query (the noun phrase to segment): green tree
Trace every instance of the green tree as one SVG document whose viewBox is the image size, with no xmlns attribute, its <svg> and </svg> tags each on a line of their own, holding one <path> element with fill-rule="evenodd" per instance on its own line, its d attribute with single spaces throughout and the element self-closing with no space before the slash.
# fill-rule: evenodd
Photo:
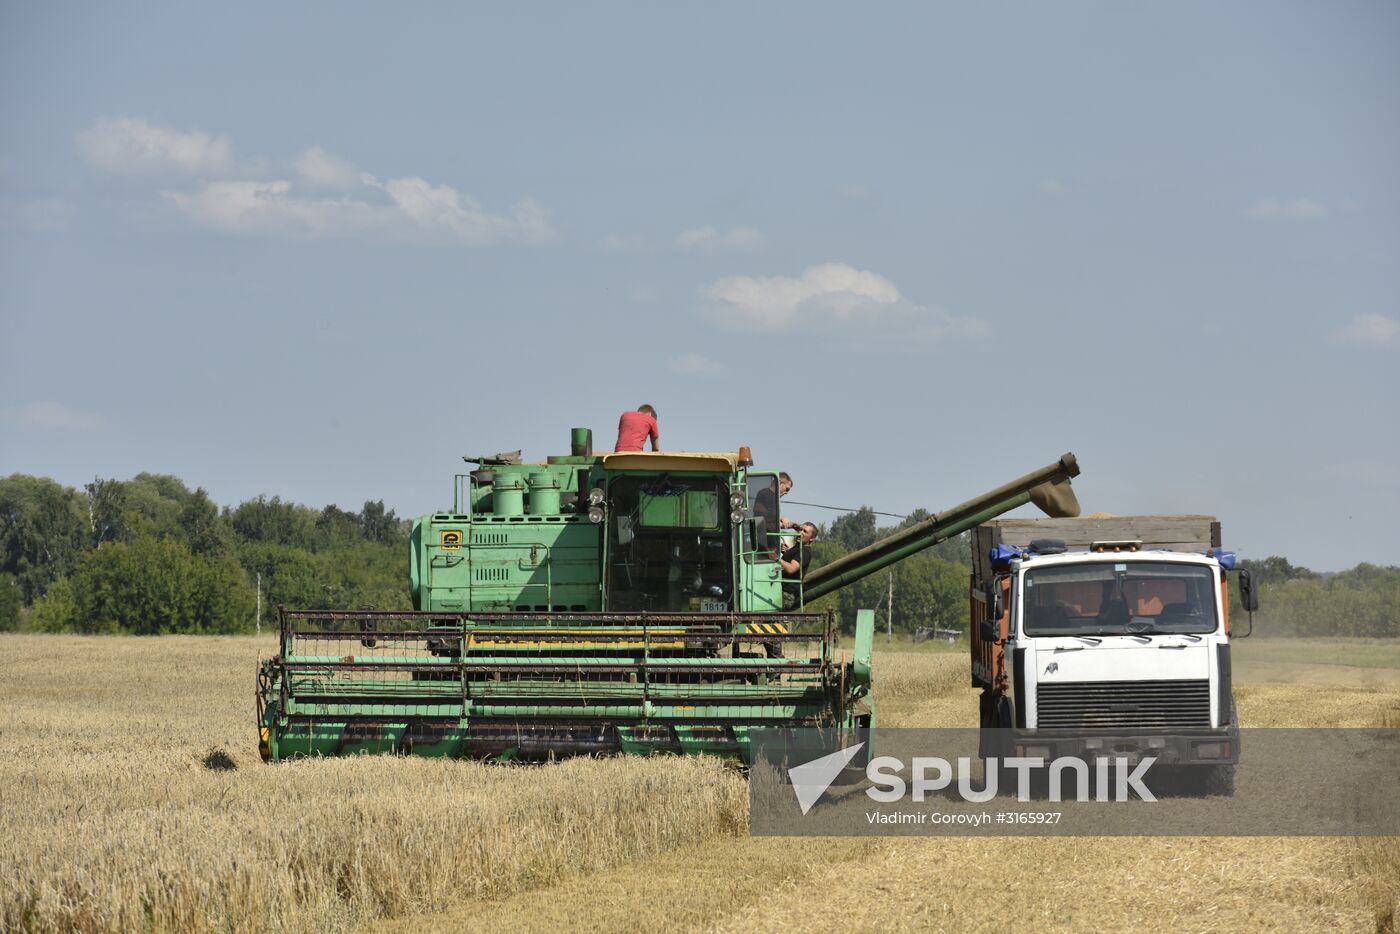
<svg viewBox="0 0 1400 934">
<path fill-rule="evenodd" d="M 238 550 L 239 558 L 249 577 L 260 579 L 265 620 L 270 620 L 277 604 L 302 609 L 328 608 L 328 595 L 322 569 L 312 552 L 290 546 L 273 543 L 253 542 L 241 545 Z"/>
<path fill-rule="evenodd" d="M 113 543 L 84 556 L 72 576 L 69 588 L 58 597 L 72 604 L 36 609 L 47 628 L 67 628 L 82 632 L 126 632 L 138 634 L 185 633 L 226 633 L 252 628 L 254 594 L 237 562 L 228 556 L 208 557 L 194 554 L 185 543 L 174 537 L 141 536 L 130 542 Z"/>
<path fill-rule="evenodd" d="M 67 578 L 60 578 L 51 585 L 43 596 L 35 602 L 31 619 L 31 625 L 36 631 L 47 632 L 69 631 L 77 628 L 78 610 L 77 602 L 71 581 Z"/>
<path fill-rule="evenodd" d="M 878 538 L 875 513 L 869 506 L 862 506 L 858 511 L 841 515 L 833 521 L 823 538 L 838 544 L 847 551 L 855 551 L 874 543 Z"/>
<path fill-rule="evenodd" d="M 354 546 L 363 540 L 360 514 L 340 509 L 332 504 L 325 507 L 317 518 L 315 524 L 320 546 L 324 550 Z"/>
<path fill-rule="evenodd" d="M 239 541 L 286 545 L 309 550 L 315 546 L 315 522 L 317 514 L 306 507 L 284 502 L 276 496 L 261 495 L 255 499 L 243 502 L 228 514 L 228 520 Z"/>
<path fill-rule="evenodd" d="M 193 495 L 183 481 L 175 476 L 143 472 L 123 484 L 123 493 L 127 506 L 128 534 L 122 539 L 128 541 L 148 530 L 159 536 L 182 534 L 181 517 Z M 136 521 L 139 516 L 144 522 Z"/>
<path fill-rule="evenodd" d="M 0 480 L 0 572 L 11 574 L 17 581 L 27 605 L 46 591 L 51 583 L 72 571 L 91 536 L 86 502 L 81 494 L 50 479 L 18 474 Z"/>
<path fill-rule="evenodd" d="M 13 631 L 19 627 L 20 612 L 23 602 L 23 595 L 14 575 L 7 573 L 0 573 L 0 631 Z"/>
<path fill-rule="evenodd" d="M 100 478 L 95 479 L 84 487 L 88 503 L 92 547 L 98 547 L 107 542 L 120 541 L 127 537 L 129 507 L 124 484 L 120 481 Z"/>
<path fill-rule="evenodd" d="M 327 565 L 334 561 L 333 567 L 323 567 L 323 572 L 337 589 L 334 595 L 339 608 L 353 609 L 370 606 L 383 610 L 405 610 L 411 608 L 408 589 L 406 547 L 364 543 L 356 547 L 331 554 L 318 556 Z"/>
<path fill-rule="evenodd" d="M 180 535 L 194 554 L 213 558 L 226 555 L 232 552 L 232 533 L 221 516 L 218 508 L 210 499 L 203 487 L 195 490 L 185 501 L 176 519 Z"/>
<path fill-rule="evenodd" d="M 1239 567 L 1250 570 L 1257 584 L 1275 584 L 1298 579 L 1315 579 L 1319 577 L 1316 573 L 1304 567 L 1292 565 L 1287 559 L 1281 556 L 1271 556 L 1261 560 L 1241 560 Z"/>
<path fill-rule="evenodd" d="M 398 520 L 393 510 L 386 511 L 382 500 L 365 502 L 360 515 L 364 538 L 369 541 L 384 544 L 393 544 L 406 543 L 406 533 L 403 523 Z"/>
</svg>

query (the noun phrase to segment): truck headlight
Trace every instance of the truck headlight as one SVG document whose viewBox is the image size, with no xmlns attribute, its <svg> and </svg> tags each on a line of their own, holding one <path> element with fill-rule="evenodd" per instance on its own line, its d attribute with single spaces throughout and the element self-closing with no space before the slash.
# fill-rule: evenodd
<svg viewBox="0 0 1400 934">
<path fill-rule="evenodd" d="M 592 506 L 597 506 L 603 503 L 605 496 L 603 489 L 600 487 L 595 487 L 590 490 L 588 494 L 588 503 Z"/>
<path fill-rule="evenodd" d="M 737 524 L 743 522 L 745 515 L 742 510 L 735 510 L 730 517 L 732 523 Z"/>
<path fill-rule="evenodd" d="M 746 497 L 744 492 L 740 491 L 735 491 L 731 493 L 730 500 L 731 509 L 737 511 L 742 511 L 746 504 Z"/>
<path fill-rule="evenodd" d="M 588 510 L 588 516 L 591 522 L 596 524 L 602 522 L 604 517 L 604 511 L 600 505 L 591 505 Z"/>
</svg>

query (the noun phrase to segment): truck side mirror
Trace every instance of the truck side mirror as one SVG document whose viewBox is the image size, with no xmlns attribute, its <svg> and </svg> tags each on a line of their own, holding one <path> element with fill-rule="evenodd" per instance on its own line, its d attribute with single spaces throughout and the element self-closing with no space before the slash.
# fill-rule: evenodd
<svg viewBox="0 0 1400 934">
<path fill-rule="evenodd" d="M 994 642 L 999 641 L 999 626 L 997 620 L 989 619 L 985 619 L 981 622 L 979 633 L 982 640 L 986 642 Z"/>
<path fill-rule="evenodd" d="M 1002 591 L 999 580 L 994 579 L 984 585 L 984 597 L 988 618 L 994 621 L 999 621 L 1003 611 L 1002 604 Z"/>
<path fill-rule="evenodd" d="M 1250 570 L 1240 569 L 1238 573 L 1238 581 L 1241 604 L 1244 610 L 1251 612 L 1257 611 L 1259 607 L 1258 593 L 1254 587 Z"/>
</svg>

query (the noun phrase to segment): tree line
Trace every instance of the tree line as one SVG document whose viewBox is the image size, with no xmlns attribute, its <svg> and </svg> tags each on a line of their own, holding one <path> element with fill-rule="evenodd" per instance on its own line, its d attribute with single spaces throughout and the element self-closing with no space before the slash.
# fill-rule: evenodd
<svg viewBox="0 0 1400 934">
<path fill-rule="evenodd" d="M 856 611 L 861 608 L 875 608 L 877 629 L 910 634 L 923 627 L 967 630 L 968 594 L 971 567 L 970 536 L 965 533 L 909 557 L 887 568 L 808 604 L 807 609 L 818 612 L 835 608 L 844 631 L 853 631 Z M 876 513 L 867 506 L 854 512 L 843 514 L 822 528 L 813 547 L 811 571 L 846 554 L 871 545 L 882 538 L 927 519 L 930 513 L 920 508 L 898 524 L 878 527 Z"/>
<path fill-rule="evenodd" d="M 203 488 L 191 490 L 176 476 L 143 473 L 127 481 L 97 479 L 77 489 L 46 478 L 16 474 L 0 480 L 0 629 L 95 633 L 238 633 L 255 629 L 260 595 L 264 623 L 279 604 L 311 609 L 408 609 L 407 541 L 410 524 L 378 501 L 366 501 L 356 513 L 331 505 L 318 510 L 265 495 L 225 508 L 212 502 Z M 1400 637 L 1400 568 L 1365 564 L 1327 576 L 1274 556 L 1242 562 L 1257 582 L 1262 604 L 1256 627 L 1260 635 Z M 964 533 L 807 605 L 814 612 L 834 608 L 848 632 L 859 608 L 876 607 L 878 627 L 910 635 L 922 626 L 967 631 L 970 538 Z M 865 507 L 821 526 L 811 565 L 813 569 L 928 517 L 922 509 L 896 525 L 881 527 L 872 509 Z M 1232 588 L 1232 619 L 1242 620 L 1236 588 Z"/>
<path fill-rule="evenodd" d="M 1272 556 L 1261 560 L 1242 560 L 1239 566 L 1250 570 L 1260 596 L 1260 610 L 1256 615 L 1256 633 L 1262 636 L 1333 636 L 1383 638 L 1400 638 L 1400 567 L 1361 563 L 1350 569 L 1332 574 L 1322 574 L 1290 563 L 1285 557 Z M 1246 615 L 1239 605 L 1238 588 L 1232 588 L 1230 618 L 1234 632 Z"/>
<path fill-rule="evenodd" d="M 236 633 L 255 629 L 259 602 L 266 622 L 278 603 L 306 608 L 408 608 L 405 555 L 409 525 L 378 501 L 367 501 L 357 513 L 331 505 L 319 510 L 265 496 L 220 509 L 201 487 L 191 491 L 178 477 L 143 473 L 127 481 L 97 479 L 79 489 L 46 478 L 16 474 L 0 480 L 0 630 L 21 628 L 40 631 L 158 633 Z"/>
</svg>

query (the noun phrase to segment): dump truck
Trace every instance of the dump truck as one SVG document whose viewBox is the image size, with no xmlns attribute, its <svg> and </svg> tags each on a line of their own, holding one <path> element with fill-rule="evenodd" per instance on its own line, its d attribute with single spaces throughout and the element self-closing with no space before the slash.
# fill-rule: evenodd
<svg viewBox="0 0 1400 934">
<path fill-rule="evenodd" d="M 262 755 L 265 759 L 381 753 L 534 761 L 581 754 L 673 752 L 750 761 L 750 734 L 761 729 L 819 728 L 841 743 L 874 725 L 871 655 L 873 612 L 859 612 L 851 657 L 837 652 L 835 614 L 806 612 L 805 602 L 1029 501 L 1056 515 L 1077 513 L 1069 480 L 1079 472 L 1073 454 L 807 576 L 794 611 L 783 611 L 778 471 L 755 468 L 748 448 L 716 453 L 656 452 L 592 453 L 591 431 L 574 429 L 568 454 L 525 465 L 518 453 L 465 459 L 477 468 L 454 476 L 453 507 L 413 521 L 409 546 L 409 587 L 414 611 L 279 609 L 280 652 L 258 666 L 256 691 Z"/>
<path fill-rule="evenodd" d="M 1252 613 L 1258 602 L 1247 570 L 1236 570 L 1235 554 L 1221 549 L 1220 522 L 1209 516 L 1128 516 L 1120 517 L 992 520 L 974 530 L 970 602 L 972 687 L 981 689 L 979 710 L 984 758 L 1016 755 L 1039 759 L 1121 757 L 1136 761 L 1149 755 L 1211 793 L 1231 794 L 1241 741 L 1231 685 L 1229 572 L 1236 571 L 1242 605 Z"/>
</svg>

